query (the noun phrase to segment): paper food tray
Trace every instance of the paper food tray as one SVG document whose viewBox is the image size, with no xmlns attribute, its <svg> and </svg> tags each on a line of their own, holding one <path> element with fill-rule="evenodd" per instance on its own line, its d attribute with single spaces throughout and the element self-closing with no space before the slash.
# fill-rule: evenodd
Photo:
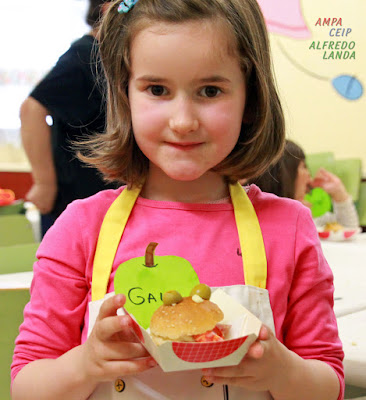
<svg viewBox="0 0 366 400">
<path fill-rule="evenodd" d="M 325 231 L 324 228 L 318 228 L 318 234 L 320 238 L 320 239 L 324 240 L 335 241 L 344 241 L 353 239 L 363 230 L 360 228 L 353 229 L 349 228 L 345 228 L 341 230 L 337 231 Z"/>
<path fill-rule="evenodd" d="M 190 342 L 166 342 L 159 346 L 154 343 L 148 331 L 141 327 L 132 316 L 133 322 L 133 327 L 136 334 L 144 346 L 151 355 L 165 372 L 179 371 L 224 366 L 237 365 L 247 353 L 248 349 L 258 336 L 261 325 L 261 321 L 219 288 L 212 295 L 210 300 L 218 305 L 224 313 L 224 319 L 222 323 L 231 325 L 226 340 L 218 342 L 206 342 L 202 343 Z"/>
</svg>

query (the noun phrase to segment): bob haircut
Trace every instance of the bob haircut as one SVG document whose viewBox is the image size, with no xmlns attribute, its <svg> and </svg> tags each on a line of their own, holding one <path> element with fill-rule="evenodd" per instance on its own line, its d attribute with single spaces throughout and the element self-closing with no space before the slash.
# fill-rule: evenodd
<svg viewBox="0 0 366 400">
<path fill-rule="evenodd" d="M 107 81 L 107 121 L 106 132 L 83 143 L 83 154 L 79 153 L 79 157 L 85 162 L 99 169 L 107 181 L 127 183 L 129 187 L 142 184 L 148 173 L 149 161 L 137 146 L 133 134 L 127 89 L 130 75 L 130 53 L 132 40 L 139 32 L 156 23 L 180 24 L 185 22 L 202 20 L 211 21 L 227 28 L 233 39 L 228 54 L 233 54 L 237 56 L 245 78 L 247 89 L 247 99 L 241 132 L 237 143 L 232 152 L 213 169 L 231 182 L 260 175 L 280 156 L 284 145 L 284 119 L 273 76 L 268 36 L 263 17 L 256 0 L 139 0 L 127 14 L 118 13 L 117 8 L 122 0 L 113 1 L 104 16 L 100 28 L 100 54 Z"/>
<path fill-rule="evenodd" d="M 262 175 L 256 179 L 253 180 L 249 183 L 254 183 L 263 191 L 276 194 L 277 196 L 295 199 L 295 184 L 298 173 L 298 168 L 301 161 L 305 161 L 305 155 L 303 150 L 296 144 L 290 140 L 286 140 L 285 148 L 282 156 L 275 165 Z"/>
</svg>

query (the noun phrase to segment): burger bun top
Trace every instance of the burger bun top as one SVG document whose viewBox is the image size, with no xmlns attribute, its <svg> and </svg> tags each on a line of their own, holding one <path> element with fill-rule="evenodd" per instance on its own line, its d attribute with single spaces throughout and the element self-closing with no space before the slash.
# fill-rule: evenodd
<svg viewBox="0 0 366 400">
<path fill-rule="evenodd" d="M 191 297 L 184 297 L 182 301 L 174 305 L 161 305 L 155 312 L 152 317 L 150 325 L 150 333 L 155 336 L 163 337 L 169 340 L 176 340 L 182 337 L 202 334 L 212 329 L 224 318 L 224 314 L 216 304 L 208 300 L 204 300 L 201 302 L 194 302 Z"/>
</svg>

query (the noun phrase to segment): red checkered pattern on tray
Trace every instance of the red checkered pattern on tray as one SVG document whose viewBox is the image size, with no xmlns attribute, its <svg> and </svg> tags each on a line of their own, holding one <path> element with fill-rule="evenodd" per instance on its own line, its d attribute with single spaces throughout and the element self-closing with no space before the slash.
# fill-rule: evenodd
<svg viewBox="0 0 366 400">
<path fill-rule="evenodd" d="M 181 359 L 188 362 L 196 363 L 201 362 L 205 362 L 217 360 L 227 356 L 231 354 L 239 348 L 243 344 L 247 337 L 247 336 L 235 339 L 216 342 L 197 343 L 193 342 L 173 342 L 172 347 L 175 354 Z"/>
</svg>

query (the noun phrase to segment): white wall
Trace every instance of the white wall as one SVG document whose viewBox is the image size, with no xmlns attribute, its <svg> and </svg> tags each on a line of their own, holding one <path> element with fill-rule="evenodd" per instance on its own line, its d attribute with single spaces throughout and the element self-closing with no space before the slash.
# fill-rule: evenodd
<svg viewBox="0 0 366 400">
<path fill-rule="evenodd" d="M 19 130 L 20 126 L 19 111 L 20 105 L 34 86 L 55 63 L 61 54 L 65 52 L 73 41 L 85 33 L 90 29 L 84 21 L 88 3 L 88 0 L 22 0 L 12 1 L 0 0 L 0 14 L 2 18 L 0 26 L 0 154 L 0 170 L 29 170 L 29 165 L 21 146 Z"/>
</svg>

